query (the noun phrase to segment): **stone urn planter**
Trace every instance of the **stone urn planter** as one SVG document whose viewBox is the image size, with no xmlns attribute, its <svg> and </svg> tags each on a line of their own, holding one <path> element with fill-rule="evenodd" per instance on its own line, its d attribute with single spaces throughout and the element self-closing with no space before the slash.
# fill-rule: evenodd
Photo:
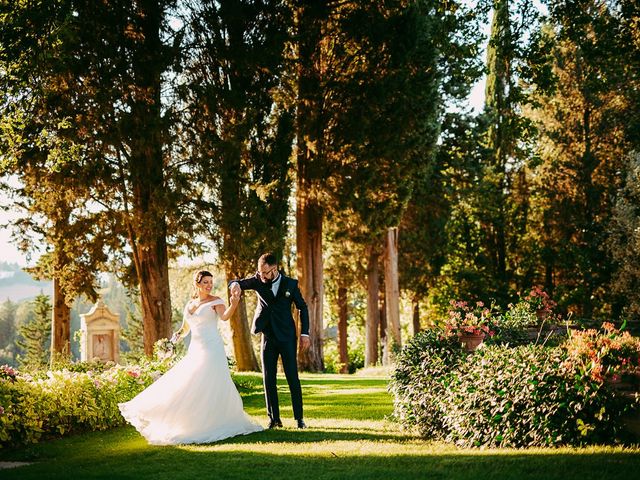
<svg viewBox="0 0 640 480">
<path fill-rule="evenodd" d="M 459 337 L 465 351 L 472 352 L 476 350 L 483 342 L 485 335 L 483 334 L 461 334 Z"/>
<path fill-rule="evenodd" d="M 526 330 L 528 340 L 533 341 L 537 340 L 540 337 L 544 338 L 544 335 L 540 328 L 535 326 L 531 326 L 533 327 L 527 327 Z"/>
<path fill-rule="evenodd" d="M 530 341 L 543 340 L 552 335 L 556 335 L 567 336 L 567 327 L 563 325 L 553 324 L 548 325 L 534 326 L 526 328 L 527 337 Z"/>
<path fill-rule="evenodd" d="M 604 382 L 605 386 L 614 392 L 616 396 L 622 397 L 630 403 L 635 403 L 636 399 L 640 398 L 640 377 L 636 374 L 628 375 L 618 375 L 611 377 L 605 377 Z M 640 439 L 640 408 L 636 408 L 633 412 L 627 413 L 622 419 L 622 423 L 626 431 L 636 439 Z"/>
</svg>

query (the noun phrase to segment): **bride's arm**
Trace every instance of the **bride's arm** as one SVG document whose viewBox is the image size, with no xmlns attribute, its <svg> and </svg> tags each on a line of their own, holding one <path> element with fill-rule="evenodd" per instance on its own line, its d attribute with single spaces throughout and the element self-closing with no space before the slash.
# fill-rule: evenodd
<svg viewBox="0 0 640 480">
<path fill-rule="evenodd" d="M 187 314 L 190 302 L 187 302 L 183 310 L 183 319 L 182 323 L 180 327 L 172 336 L 170 340 L 174 344 L 182 338 L 186 337 L 190 330 L 190 327 L 187 321 Z"/>
<path fill-rule="evenodd" d="M 172 335 L 171 340 L 174 344 L 175 343 L 182 338 L 184 338 L 189 332 L 190 328 L 188 323 L 184 317 L 183 316 L 183 321 L 179 329 Z"/>
<path fill-rule="evenodd" d="M 225 311 L 224 305 L 220 304 L 215 305 L 214 308 L 216 312 L 221 320 L 225 321 L 229 320 L 235 311 L 240 299 L 240 295 L 234 295 L 232 294 L 230 298 L 230 304 Z"/>
</svg>

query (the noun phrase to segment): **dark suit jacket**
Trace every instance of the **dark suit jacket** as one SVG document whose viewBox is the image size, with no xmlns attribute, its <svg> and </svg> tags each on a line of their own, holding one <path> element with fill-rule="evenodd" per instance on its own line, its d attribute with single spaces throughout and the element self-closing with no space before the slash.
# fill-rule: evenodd
<svg viewBox="0 0 640 480">
<path fill-rule="evenodd" d="M 301 326 L 301 334 L 309 334 L 309 318 L 308 309 L 299 289 L 298 281 L 281 274 L 279 288 L 275 296 L 273 295 L 271 285 L 263 283 L 256 275 L 242 280 L 236 280 L 243 290 L 256 290 L 258 302 L 254 316 L 252 328 L 252 334 L 264 333 L 268 335 L 272 334 L 280 341 L 292 340 L 296 338 L 296 330 L 291 308 L 292 302 L 300 312 Z"/>
</svg>

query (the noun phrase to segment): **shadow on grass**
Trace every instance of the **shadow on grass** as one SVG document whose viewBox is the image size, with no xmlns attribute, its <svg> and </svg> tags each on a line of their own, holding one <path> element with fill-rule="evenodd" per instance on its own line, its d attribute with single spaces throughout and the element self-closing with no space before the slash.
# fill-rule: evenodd
<svg viewBox="0 0 640 480">
<path fill-rule="evenodd" d="M 582 479 L 630 479 L 640 466 L 639 451 L 590 452 L 580 450 L 565 452 L 545 451 L 461 451 L 415 440 L 408 450 L 396 452 L 389 443 L 390 452 L 385 450 L 384 436 L 319 431 L 291 432 L 284 431 L 266 432 L 215 444 L 190 447 L 149 447 L 133 430 L 121 429 L 115 431 L 82 435 L 56 442 L 55 448 L 45 448 L 46 456 L 37 456 L 38 446 L 30 447 L 33 456 L 24 460 L 37 462 L 29 466 L 3 471 L 0 476 L 3 480 L 60 479 L 167 479 L 174 480 L 204 478 L 240 479 L 255 478 L 265 479 L 310 478 L 314 480 L 379 478 L 394 479 Z M 368 440 L 381 443 L 369 445 L 375 451 L 357 450 L 344 451 L 330 441 Z M 324 442 L 316 448 L 285 443 L 279 449 L 263 444 L 270 442 Z"/>
<path fill-rule="evenodd" d="M 244 436 L 238 436 L 208 444 L 190 446 L 186 448 L 214 447 L 240 445 L 245 446 L 275 444 L 315 444 L 319 442 L 357 442 L 361 441 L 380 442 L 390 441 L 395 442 L 415 439 L 399 433 L 382 433 L 373 429 L 367 430 L 348 430 L 317 427 L 301 430 L 293 428 L 281 428 L 259 432 Z M 157 448 L 170 451 L 176 448 L 180 449 L 185 447 L 163 446 L 159 447 L 149 446 L 146 442 L 133 427 L 127 426 L 101 432 L 88 432 L 80 433 L 61 439 L 55 439 L 13 450 L 0 450 L 0 461 L 36 461 L 42 458 L 55 458 L 61 455 L 71 454 L 78 457 L 74 448 L 96 442 L 117 450 L 118 444 L 129 443 L 139 443 L 141 447 L 152 450 Z"/>
<path fill-rule="evenodd" d="M 320 426 L 307 429 L 303 431 L 293 429 L 279 429 L 257 433 L 250 436 L 242 436 L 215 443 L 215 445 L 228 444 L 249 444 L 260 443 L 264 444 L 275 443 L 294 443 L 299 444 L 325 442 L 347 442 L 368 441 L 377 442 L 392 441 L 397 442 L 407 438 L 399 433 L 381 433 L 374 430 L 366 431 L 359 430 L 355 431 L 332 429 L 324 429 Z"/>
</svg>

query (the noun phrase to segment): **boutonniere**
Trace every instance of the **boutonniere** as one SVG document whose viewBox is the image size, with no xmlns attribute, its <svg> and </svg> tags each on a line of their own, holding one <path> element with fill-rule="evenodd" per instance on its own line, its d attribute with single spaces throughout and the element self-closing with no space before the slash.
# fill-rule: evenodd
<svg viewBox="0 0 640 480">
<path fill-rule="evenodd" d="M 291 294 L 290 291 L 286 290 L 288 291 L 285 291 L 285 297 L 289 298 Z"/>
</svg>

